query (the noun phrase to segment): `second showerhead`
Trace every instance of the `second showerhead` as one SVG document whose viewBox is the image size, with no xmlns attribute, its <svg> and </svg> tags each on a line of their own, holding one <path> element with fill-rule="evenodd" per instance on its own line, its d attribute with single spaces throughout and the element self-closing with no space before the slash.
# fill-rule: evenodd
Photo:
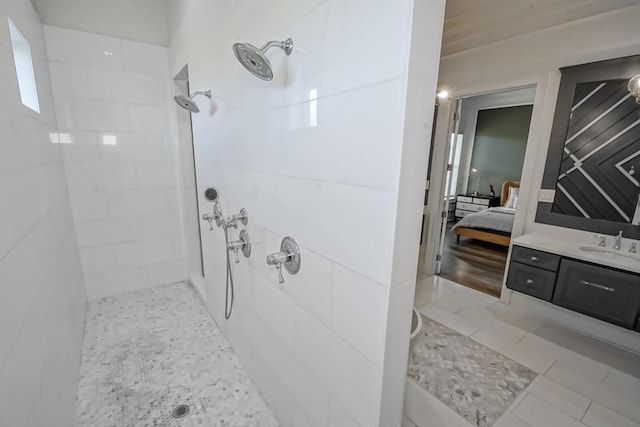
<svg viewBox="0 0 640 427">
<path fill-rule="evenodd" d="M 241 64 L 251 73 L 262 80 L 269 81 L 273 80 L 273 72 L 270 62 L 265 54 L 271 47 L 280 47 L 289 56 L 293 50 L 293 40 L 289 38 L 285 41 L 270 41 L 259 48 L 249 43 L 234 43 L 233 48 L 234 54 Z"/>
<path fill-rule="evenodd" d="M 181 95 L 174 96 L 175 102 L 181 107 L 189 111 L 197 114 L 200 110 L 196 103 L 192 99 L 199 95 L 203 95 L 210 99 L 211 99 L 212 95 L 211 94 L 211 89 L 206 91 L 198 91 L 194 92 L 191 96 Z"/>
</svg>

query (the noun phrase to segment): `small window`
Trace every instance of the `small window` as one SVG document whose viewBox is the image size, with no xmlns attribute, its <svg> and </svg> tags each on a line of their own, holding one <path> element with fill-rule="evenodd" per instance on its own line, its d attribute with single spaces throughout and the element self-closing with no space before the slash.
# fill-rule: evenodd
<svg viewBox="0 0 640 427">
<path fill-rule="evenodd" d="M 30 48 L 29 44 L 26 39 L 18 29 L 12 20 L 8 18 L 11 39 L 15 66 L 19 89 L 22 103 L 29 108 L 39 113 L 40 111 L 36 86 L 35 77 Z"/>
</svg>

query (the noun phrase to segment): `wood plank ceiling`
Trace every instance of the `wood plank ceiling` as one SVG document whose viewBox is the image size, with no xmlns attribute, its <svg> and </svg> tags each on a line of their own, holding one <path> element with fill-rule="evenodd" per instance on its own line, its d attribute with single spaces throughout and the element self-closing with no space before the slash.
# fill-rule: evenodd
<svg viewBox="0 0 640 427">
<path fill-rule="evenodd" d="M 442 51 L 442 57 L 487 44 L 515 37 L 555 26 L 638 4 L 640 0 L 447 0 L 445 18 Z"/>
</svg>

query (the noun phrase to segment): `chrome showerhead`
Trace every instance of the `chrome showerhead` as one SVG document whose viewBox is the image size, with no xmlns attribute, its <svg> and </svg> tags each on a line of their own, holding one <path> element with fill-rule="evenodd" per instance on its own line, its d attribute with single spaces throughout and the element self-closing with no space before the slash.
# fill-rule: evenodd
<svg viewBox="0 0 640 427">
<path fill-rule="evenodd" d="M 181 107 L 189 111 L 194 113 L 198 113 L 199 112 L 199 108 L 192 99 L 184 95 L 176 95 L 178 96 L 174 96 L 174 99 L 177 104 Z"/>
<path fill-rule="evenodd" d="M 193 113 L 198 113 L 200 110 L 196 103 L 193 100 L 193 98 L 199 95 L 203 95 L 210 99 L 211 99 L 211 91 L 210 90 L 206 91 L 199 91 L 195 92 L 189 97 L 184 95 L 180 95 L 174 96 L 175 102 L 181 107 Z"/>
<path fill-rule="evenodd" d="M 289 38 L 284 41 L 271 41 L 265 44 L 259 49 L 251 44 L 247 43 L 234 43 L 233 48 L 235 56 L 244 67 L 255 76 L 263 80 L 270 81 L 273 79 L 273 73 L 271 65 L 265 54 L 267 50 L 273 47 L 279 47 L 284 50 L 287 55 L 290 55 L 293 49 L 293 40 Z"/>
</svg>

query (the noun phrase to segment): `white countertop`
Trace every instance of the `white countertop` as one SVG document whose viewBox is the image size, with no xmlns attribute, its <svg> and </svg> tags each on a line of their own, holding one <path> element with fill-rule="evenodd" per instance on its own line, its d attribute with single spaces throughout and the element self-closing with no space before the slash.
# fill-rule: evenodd
<svg viewBox="0 0 640 427">
<path fill-rule="evenodd" d="M 556 237 L 548 234 L 536 232 L 531 232 L 511 240 L 512 244 L 548 252 L 589 262 L 599 264 L 637 273 L 640 273 L 640 245 L 638 245 L 638 253 L 634 255 L 628 252 L 632 241 L 628 239 L 624 239 L 619 253 L 633 256 L 633 259 L 617 255 L 606 253 L 588 252 L 578 249 L 585 246 L 597 248 L 597 244 L 591 241 L 584 241 L 572 239 Z M 606 249 L 611 249 L 613 242 L 613 238 L 608 238 Z"/>
</svg>

